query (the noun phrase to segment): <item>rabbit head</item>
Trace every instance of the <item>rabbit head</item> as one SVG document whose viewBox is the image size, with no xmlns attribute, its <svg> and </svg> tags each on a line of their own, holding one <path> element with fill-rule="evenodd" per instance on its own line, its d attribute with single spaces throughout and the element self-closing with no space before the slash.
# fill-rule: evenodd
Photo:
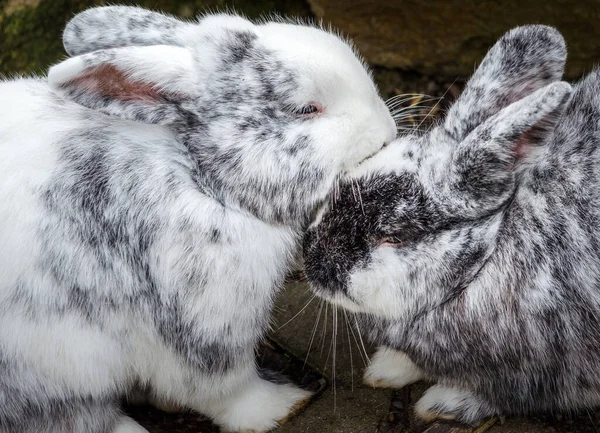
<svg viewBox="0 0 600 433">
<path fill-rule="evenodd" d="M 306 273 L 316 293 L 351 310 L 393 319 L 412 317 L 449 299 L 475 276 L 493 249 L 496 236 L 501 226 L 502 213 L 518 189 L 519 177 L 535 159 L 570 94 L 570 85 L 560 81 L 566 57 L 564 40 L 556 30 L 543 26 L 524 26 L 508 32 L 490 50 L 468 83 L 464 92 L 449 110 L 444 121 L 425 134 L 402 136 L 362 165 L 342 182 L 339 198 L 322 211 L 306 235 L 304 245 Z"/>
<path fill-rule="evenodd" d="M 195 22 L 184 22 L 162 14 L 138 8 L 114 6 L 90 9 L 74 17 L 64 31 L 64 46 L 72 57 L 50 69 L 48 79 L 53 90 L 64 98 L 105 115 L 119 118 L 134 131 L 143 123 L 170 128 L 181 145 L 181 151 L 189 155 L 195 181 L 204 192 L 226 205 L 249 213 L 271 223 L 305 224 L 318 206 L 325 200 L 337 176 L 348 171 L 396 137 L 395 125 L 366 68 L 349 43 L 331 33 L 315 27 L 282 22 L 253 23 L 239 16 L 224 14 L 208 15 Z"/>
</svg>

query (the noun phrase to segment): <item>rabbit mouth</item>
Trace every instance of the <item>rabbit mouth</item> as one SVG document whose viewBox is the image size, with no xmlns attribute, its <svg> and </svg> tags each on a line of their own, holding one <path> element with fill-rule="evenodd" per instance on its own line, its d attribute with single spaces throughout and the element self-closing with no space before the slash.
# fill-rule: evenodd
<svg viewBox="0 0 600 433">
<path fill-rule="evenodd" d="M 389 144 L 388 142 L 384 142 L 381 146 L 381 147 L 374 151 L 363 159 L 358 163 L 357 164 L 355 168 L 357 168 L 367 161 L 374 157 L 376 155 L 382 150 L 388 146 Z"/>
<path fill-rule="evenodd" d="M 360 161 L 356 166 L 357 169 L 360 165 L 361 165 L 375 156 L 383 147 L 382 148 L 372 153 Z"/>
</svg>

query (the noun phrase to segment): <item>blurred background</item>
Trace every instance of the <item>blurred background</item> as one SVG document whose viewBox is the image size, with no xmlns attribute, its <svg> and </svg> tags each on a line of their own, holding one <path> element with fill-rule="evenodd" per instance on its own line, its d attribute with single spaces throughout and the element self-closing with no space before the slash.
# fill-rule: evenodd
<svg viewBox="0 0 600 433">
<path fill-rule="evenodd" d="M 456 96 L 463 82 L 495 40 L 507 30 L 521 24 L 542 23 L 556 26 L 566 38 L 569 48 L 569 57 L 566 74 L 568 79 L 575 79 L 591 69 L 600 57 L 600 38 L 596 37 L 600 28 L 600 0 L 491 0 L 485 1 L 463 0 L 192 0 L 139 0 L 135 1 L 113 1 L 109 3 L 135 4 L 168 12 L 181 17 L 191 18 L 207 10 L 236 10 L 252 18 L 272 13 L 319 19 L 331 24 L 353 39 L 366 60 L 371 64 L 384 98 L 400 93 L 418 92 L 436 96 Z M 79 11 L 94 5 L 104 5 L 110 2 L 102 0 L 0 0 L 0 76 L 11 76 L 16 73 L 45 73 L 49 65 L 64 57 L 61 40 L 62 29 L 69 18 Z"/>
</svg>

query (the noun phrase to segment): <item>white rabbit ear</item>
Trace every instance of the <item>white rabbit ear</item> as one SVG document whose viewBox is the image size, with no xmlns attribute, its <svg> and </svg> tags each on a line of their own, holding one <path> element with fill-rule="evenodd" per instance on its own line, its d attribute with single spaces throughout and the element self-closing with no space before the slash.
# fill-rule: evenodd
<svg viewBox="0 0 600 433">
<path fill-rule="evenodd" d="M 443 126 L 458 143 L 488 118 L 514 102 L 553 82 L 560 80 L 562 76 L 566 59 L 566 47 L 564 39 L 558 31 L 551 27 L 539 25 L 517 27 L 504 35 L 489 51 L 467 85 L 463 93 L 449 111 Z"/>
<path fill-rule="evenodd" d="M 69 59 L 51 68 L 48 75 L 48 83 L 57 93 L 83 106 L 108 114 L 132 120 L 156 124 L 168 124 L 179 120 L 181 116 L 180 102 L 194 98 L 197 83 L 192 55 L 188 49 L 169 46 L 154 46 L 152 47 L 132 47 L 98 51 Z"/>
<path fill-rule="evenodd" d="M 68 54 L 74 56 L 98 50 L 131 46 L 172 45 L 177 46 L 185 46 L 187 35 L 195 30 L 198 25 L 185 22 L 164 14 L 130 6 L 110 6 L 92 8 L 78 14 L 68 23 L 63 33 L 63 44 Z"/>
<path fill-rule="evenodd" d="M 125 6 L 109 6 L 92 8 L 78 14 L 68 23 L 63 33 L 63 44 L 68 54 L 72 56 L 88 53 L 98 50 L 134 46 L 169 45 L 183 47 L 193 47 L 207 42 L 203 36 L 209 37 L 231 31 L 254 31 L 257 27 L 248 20 L 240 16 L 229 14 L 209 14 L 201 18 L 200 22 L 186 22 L 165 14 L 151 11 L 137 7 Z"/>
</svg>

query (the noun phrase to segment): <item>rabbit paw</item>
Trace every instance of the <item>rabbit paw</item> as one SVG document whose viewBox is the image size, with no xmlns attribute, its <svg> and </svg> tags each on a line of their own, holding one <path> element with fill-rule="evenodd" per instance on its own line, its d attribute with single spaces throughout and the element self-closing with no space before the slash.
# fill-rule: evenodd
<svg viewBox="0 0 600 433">
<path fill-rule="evenodd" d="M 313 394 L 290 384 L 276 384 L 260 379 L 234 397 L 223 402 L 223 406 L 215 420 L 221 427 L 222 431 L 237 432 L 265 432 L 283 423 L 308 403 Z"/>
<path fill-rule="evenodd" d="M 471 392 L 441 385 L 434 385 L 427 390 L 422 397 L 416 404 L 415 409 L 417 416 L 426 422 L 431 422 L 438 419 L 445 420 L 455 420 L 466 424 L 477 425 L 485 418 L 495 414 L 495 412 L 487 402 Z"/>
<path fill-rule="evenodd" d="M 407 355 L 402 352 L 385 347 L 380 347 L 372 358 L 371 363 L 365 372 L 363 377 L 364 383 L 375 388 L 401 388 L 425 378 L 425 374 L 411 361 Z"/>
</svg>

